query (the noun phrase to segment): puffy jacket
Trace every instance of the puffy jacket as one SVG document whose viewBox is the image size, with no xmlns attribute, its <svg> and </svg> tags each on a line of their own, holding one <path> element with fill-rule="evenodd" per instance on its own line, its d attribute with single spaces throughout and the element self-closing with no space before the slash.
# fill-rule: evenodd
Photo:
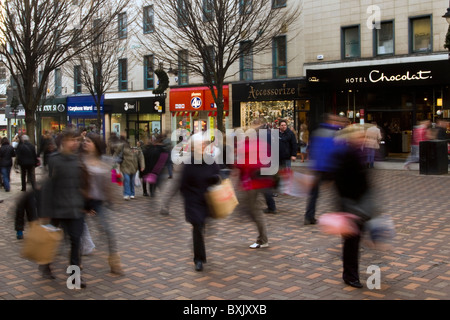
<svg viewBox="0 0 450 320">
<path fill-rule="evenodd" d="M 309 154 L 311 161 L 311 169 L 315 171 L 324 172 L 334 172 L 336 168 L 336 160 L 333 154 L 339 149 L 339 144 L 336 143 L 335 138 L 337 132 L 340 128 L 339 126 L 333 125 L 326 123 L 322 123 L 312 134 L 310 140 L 309 150 Z"/>
<path fill-rule="evenodd" d="M 0 167 L 12 167 L 13 162 L 11 158 L 15 157 L 15 151 L 13 147 L 8 143 L 10 142 L 4 142 L 0 148 Z"/>
</svg>

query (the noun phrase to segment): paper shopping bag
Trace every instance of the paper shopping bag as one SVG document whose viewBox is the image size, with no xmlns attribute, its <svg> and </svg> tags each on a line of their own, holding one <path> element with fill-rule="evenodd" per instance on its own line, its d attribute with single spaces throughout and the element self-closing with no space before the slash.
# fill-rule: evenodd
<svg viewBox="0 0 450 320">
<path fill-rule="evenodd" d="M 54 260 L 60 243 L 63 237 L 63 230 L 50 225 L 43 225 L 36 221 L 30 222 L 30 223 L 29 230 L 24 239 L 24 245 L 21 254 L 23 258 L 36 262 L 38 264 L 49 264 Z"/>
<path fill-rule="evenodd" d="M 209 206 L 211 217 L 217 219 L 222 219 L 228 217 L 234 210 L 239 203 L 236 196 L 235 191 L 231 182 L 230 179 L 223 179 L 220 184 L 213 186 L 209 188 L 205 195 L 207 202 Z"/>
</svg>

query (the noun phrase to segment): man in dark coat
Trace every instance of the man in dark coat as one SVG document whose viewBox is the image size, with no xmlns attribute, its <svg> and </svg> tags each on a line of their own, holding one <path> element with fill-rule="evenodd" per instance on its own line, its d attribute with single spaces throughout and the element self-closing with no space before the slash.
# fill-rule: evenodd
<svg viewBox="0 0 450 320">
<path fill-rule="evenodd" d="M 35 172 L 35 168 L 37 163 L 37 155 L 35 147 L 29 142 L 29 138 L 26 134 L 21 136 L 22 143 L 19 144 L 16 151 L 16 155 L 18 163 L 21 169 L 21 181 L 22 187 L 21 191 L 26 191 L 26 187 L 27 179 L 31 184 L 34 190 L 36 186 Z"/>
<path fill-rule="evenodd" d="M 191 164 L 184 164 L 181 180 L 180 190 L 184 200 L 185 213 L 186 221 L 192 224 L 193 228 L 193 237 L 194 259 L 195 267 L 196 271 L 203 271 L 203 263 L 206 263 L 206 254 L 204 236 L 205 225 L 206 217 L 210 215 L 208 205 L 206 201 L 205 194 L 209 186 L 217 182 L 220 169 L 217 164 L 206 164 L 204 160 L 201 164 L 196 164 L 192 158 Z M 193 135 L 193 140 L 197 139 L 202 139 L 201 134 Z M 202 151 L 206 146 L 208 142 L 203 142 Z"/>
<path fill-rule="evenodd" d="M 15 157 L 15 152 L 14 148 L 10 145 L 8 138 L 4 137 L 3 137 L 1 141 L 0 154 L 0 170 L 3 182 L 3 186 L 4 186 L 6 192 L 10 192 L 10 176 L 11 168 L 13 164 L 12 158 Z"/>
</svg>

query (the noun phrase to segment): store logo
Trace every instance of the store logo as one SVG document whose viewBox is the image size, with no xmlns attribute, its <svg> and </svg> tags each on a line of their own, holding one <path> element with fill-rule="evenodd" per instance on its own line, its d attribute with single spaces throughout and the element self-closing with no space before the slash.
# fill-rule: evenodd
<svg viewBox="0 0 450 320">
<path fill-rule="evenodd" d="M 196 97 L 192 98 L 190 103 L 191 103 L 192 108 L 197 109 L 199 109 L 202 105 L 202 101 L 200 97 Z"/>
<path fill-rule="evenodd" d="M 135 105 L 134 104 L 130 104 L 126 102 L 125 102 L 124 106 L 124 110 L 126 111 L 130 110 L 134 110 L 135 109 Z"/>
<path fill-rule="evenodd" d="M 356 77 L 346 78 L 345 81 L 347 84 L 372 82 L 373 83 L 382 82 L 386 81 L 387 82 L 394 82 L 407 81 L 432 79 L 431 71 L 423 71 L 421 70 L 415 73 L 411 73 L 408 71 L 404 74 L 390 75 L 386 75 L 378 70 L 373 70 L 369 73 L 369 77 Z"/>
<path fill-rule="evenodd" d="M 65 108 L 65 105 L 63 104 L 59 104 L 57 107 L 58 112 L 64 112 Z"/>
</svg>

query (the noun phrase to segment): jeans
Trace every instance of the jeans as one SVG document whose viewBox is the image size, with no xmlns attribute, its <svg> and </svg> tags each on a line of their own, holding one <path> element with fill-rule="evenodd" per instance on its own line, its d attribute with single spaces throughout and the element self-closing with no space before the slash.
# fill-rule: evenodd
<svg viewBox="0 0 450 320">
<path fill-rule="evenodd" d="M 367 163 L 369 164 L 370 168 L 373 168 L 374 164 L 375 154 L 376 149 L 372 148 L 368 148 L 366 149 L 367 157 Z"/>
<path fill-rule="evenodd" d="M 110 215 L 107 211 L 109 210 L 104 207 L 103 201 L 99 200 L 89 200 L 89 208 L 96 212 L 95 218 L 98 219 L 102 230 L 106 235 L 108 243 L 109 251 L 110 254 L 114 254 L 117 253 L 117 245 L 114 233 L 112 227 L 110 223 Z"/>
<path fill-rule="evenodd" d="M 124 188 L 123 193 L 124 196 L 135 196 L 135 189 L 134 182 L 135 174 L 129 174 L 123 173 L 123 184 Z"/>
<path fill-rule="evenodd" d="M 1 167 L 0 169 L 3 181 L 3 186 L 4 184 L 5 191 L 10 191 L 10 177 L 11 167 Z"/>
<path fill-rule="evenodd" d="M 259 244 L 263 244 L 268 243 L 268 236 L 266 223 L 264 213 L 258 208 L 258 204 L 257 199 L 259 192 L 264 192 L 264 190 L 247 190 L 246 193 L 246 200 L 249 212 L 252 219 L 256 224 L 258 232 L 258 234 L 256 242 Z"/>
</svg>

